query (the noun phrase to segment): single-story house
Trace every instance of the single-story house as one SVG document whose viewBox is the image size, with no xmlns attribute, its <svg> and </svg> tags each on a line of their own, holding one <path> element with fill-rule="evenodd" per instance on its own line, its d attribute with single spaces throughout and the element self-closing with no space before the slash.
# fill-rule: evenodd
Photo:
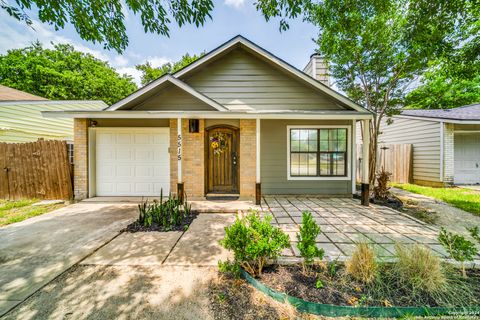
<svg viewBox="0 0 480 320">
<path fill-rule="evenodd" d="M 392 144 L 413 144 L 413 182 L 417 184 L 435 186 L 470 184 L 480 184 L 480 103 L 451 109 L 429 110 L 405 110 L 399 115 L 392 117 L 393 123 L 389 125 L 383 123 L 379 139 L 379 143 Z"/>
<path fill-rule="evenodd" d="M 53 101 L 18 90 L 0 85 L 0 142 L 14 143 L 29 142 L 37 141 L 40 138 L 46 139 L 65 140 L 73 143 L 73 119 L 65 118 L 46 118 L 42 116 L 41 111 L 68 110 L 76 110 L 80 109 L 91 110 L 101 110 L 108 106 L 102 101 Z"/>
<path fill-rule="evenodd" d="M 186 194 L 190 199 L 220 196 L 229 196 L 260 201 L 260 194 L 310 194 L 351 196 L 355 188 L 355 130 L 357 121 L 363 121 L 367 132 L 371 113 L 316 79 L 321 62 L 317 55 L 312 55 L 309 69 L 312 74 L 306 74 L 240 35 L 228 41 L 179 71 L 161 77 L 102 111 L 81 110 L 54 112 L 45 112 L 44 117 L 74 117 L 75 167 L 75 199 L 99 196 L 158 196 L 160 192 Z M 368 182 L 364 181 L 363 189 L 368 191 Z"/>
</svg>

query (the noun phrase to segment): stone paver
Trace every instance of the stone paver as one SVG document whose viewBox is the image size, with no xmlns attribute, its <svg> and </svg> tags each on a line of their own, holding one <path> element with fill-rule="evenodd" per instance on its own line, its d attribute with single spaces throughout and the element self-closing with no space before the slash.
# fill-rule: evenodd
<svg viewBox="0 0 480 320">
<path fill-rule="evenodd" d="M 380 257 L 392 258 L 395 251 L 395 243 L 412 244 L 416 243 L 426 245 L 442 258 L 446 258 L 446 252 L 437 240 L 439 229 L 391 208 L 371 204 L 370 207 L 361 206 L 359 200 L 348 198 L 326 198 L 302 196 L 264 196 L 261 207 L 264 212 L 268 212 L 274 216 L 272 223 L 288 233 L 292 242 L 291 248 L 283 252 L 283 258 L 290 262 L 292 258 L 299 258 L 300 254 L 296 246 L 296 233 L 301 223 L 301 212 L 306 210 L 311 211 L 314 219 L 321 228 L 322 233 L 316 238 L 318 246 L 324 249 L 326 258 L 331 259 L 344 258 L 350 255 L 354 249 L 356 242 L 363 241 L 371 243 Z M 480 257 L 474 264 L 480 264 Z"/>
</svg>

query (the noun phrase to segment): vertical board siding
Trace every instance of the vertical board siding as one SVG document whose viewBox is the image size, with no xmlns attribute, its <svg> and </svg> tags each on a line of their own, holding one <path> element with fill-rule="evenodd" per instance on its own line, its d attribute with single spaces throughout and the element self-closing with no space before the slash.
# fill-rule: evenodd
<svg viewBox="0 0 480 320">
<path fill-rule="evenodd" d="M 68 157 L 67 145 L 65 141 L 58 141 L 52 140 L 48 141 L 40 140 L 36 142 L 24 143 L 0 143 L 0 165 L 2 169 L 2 176 L 0 180 L 0 197 L 3 199 L 15 200 L 28 198 L 47 199 L 71 199 L 73 190 L 72 184 L 71 167 Z"/>
<path fill-rule="evenodd" d="M 384 121 L 382 121 L 381 128 L 381 133 L 379 137 L 379 145 L 406 144 L 412 144 L 413 162 L 413 180 L 417 181 L 440 182 L 440 151 L 441 147 L 440 126 L 439 122 L 403 118 L 393 117 L 393 123 L 389 125 Z M 361 144 L 361 135 L 357 134 L 357 143 Z M 359 133 L 359 125 L 356 132 Z"/>
<path fill-rule="evenodd" d="M 198 91 L 230 109 L 277 110 L 339 110 L 344 109 L 329 97 L 283 73 L 276 67 L 265 62 L 241 49 L 236 49 L 213 63 L 201 69 L 195 74 L 183 80 Z"/>
<path fill-rule="evenodd" d="M 351 121 L 319 121 L 297 120 L 261 120 L 261 172 L 262 194 L 307 194 L 344 195 L 351 194 L 352 188 L 351 180 L 288 180 L 287 155 L 288 146 L 287 143 L 287 125 L 351 125 Z M 348 163 L 348 170 L 351 170 L 351 163 Z"/>
</svg>

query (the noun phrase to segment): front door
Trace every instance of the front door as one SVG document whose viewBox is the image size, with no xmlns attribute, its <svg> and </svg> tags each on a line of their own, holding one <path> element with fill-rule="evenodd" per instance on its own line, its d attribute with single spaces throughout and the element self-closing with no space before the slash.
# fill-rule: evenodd
<svg viewBox="0 0 480 320">
<path fill-rule="evenodd" d="M 228 194 L 235 194 L 239 192 L 238 183 L 239 179 L 238 174 L 239 163 L 238 152 L 239 148 L 238 129 L 233 127 L 228 127 L 223 126 L 219 127 L 212 127 L 207 129 L 206 141 L 207 167 L 207 193 Z"/>
<path fill-rule="evenodd" d="M 480 135 L 477 133 L 455 133 L 454 140 L 454 184 L 476 184 L 480 183 Z"/>
</svg>

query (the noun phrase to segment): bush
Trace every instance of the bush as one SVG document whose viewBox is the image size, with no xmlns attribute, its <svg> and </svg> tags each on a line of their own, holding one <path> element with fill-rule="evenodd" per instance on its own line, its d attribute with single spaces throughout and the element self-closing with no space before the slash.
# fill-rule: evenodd
<svg viewBox="0 0 480 320">
<path fill-rule="evenodd" d="M 390 194 L 388 183 L 390 181 L 390 177 L 392 174 L 386 171 L 385 170 L 383 166 L 380 171 L 376 173 L 377 184 L 374 188 L 374 198 L 379 200 L 383 200 L 383 201 L 387 200 Z"/>
<path fill-rule="evenodd" d="M 466 239 L 461 235 L 455 234 L 446 230 L 446 229 L 442 227 L 439 234 L 438 239 L 440 243 L 445 249 L 447 251 L 451 258 L 461 263 L 462 273 L 463 277 L 466 278 L 465 261 L 473 261 L 475 255 L 477 255 L 477 249 L 474 243 Z"/>
<path fill-rule="evenodd" d="M 267 261 L 277 259 L 282 249 L 289 247 L 290 244 L 288 235 L 278 228 L 274 227 L 270 224 L 272 217 L 268 215 L 263 219 L 260 218 L 257 211 L 252 210 L 243 218 L 237 218 L 235 222 L 230 226 L 225 228 L 226 235 L 220 242 L 222 246 L 229 250 L 233 250 L 235 263 L 237 263 L 253 276 L 260 276 Z"/>
<path fill-rule="evenodd" d="M 375 260 L 375 254 L 373 248 L 369 244 L 364 242 L 356 243 L 356 247 L 350 259 L 346 261 L 346 272 L 355 279 L 365 284 L 371 283 L 375 279 L 377 271 L 377 264 Z"/>
<path fill-rule="evenodd" d="M 427 248 L 416 244 L 412 246 L 407 247 L 398 243 L 395 248 L 397 260 L 395 264 L 395 270 L 398 274 L 399 280 L 409 285 L 414 290 L 425 291 L 430 293 L 440 291 L 446 283 L 446 277 L 439 258 L 433 254 L 433 252 Z"/>
<path fill-rule="evenodd" d="M 156 199 L 152 202 L 146 201 L 138 205 L 139 212 L 139 216 L 137 223 L 146 228 L 157 229 L 172 230 L 176 227 L 181 226 L 188 217 L 189 219 L 192 214 L 191 207 L 186 200 L 183 203 L 174 196 L 169 195 L 169 196 L 164 202 L 163 194 L 163 190 L 161 190 L 159 201 Z"/>
<path fill-rule="evenodd" d="M 467 228 L 472 238 L 475 239 L 480 245 L 480 228 L 477 226 L 473 226 L 475 227 Z"/>
<path fill-rule="evenodd" d="M 218 263 L 218 267 L 220 272 L 230 277 L 237 279 L 239 279 L 241 274 L 240 273 L 240 266 L 238 263 L 228 260 L 224 262 L 220 261 Z"/>
<path fill-rule="evenodd" d="M 316 238 L 321 231 L 320 227 L 316 223 L 313 219 L 311 213 L 307 211 L 302 213 L 302 224 L 299 233 L 297 233 L 298 244 L 298 248 L 300 253 L 304 260 L 303 265 L 303 271 L 306 272 L 307 266 L 312 264 L 315 258 L 323 259 L 324 253 L 324 249 L 319 249 L 316 245 Z"/>
</svg>

